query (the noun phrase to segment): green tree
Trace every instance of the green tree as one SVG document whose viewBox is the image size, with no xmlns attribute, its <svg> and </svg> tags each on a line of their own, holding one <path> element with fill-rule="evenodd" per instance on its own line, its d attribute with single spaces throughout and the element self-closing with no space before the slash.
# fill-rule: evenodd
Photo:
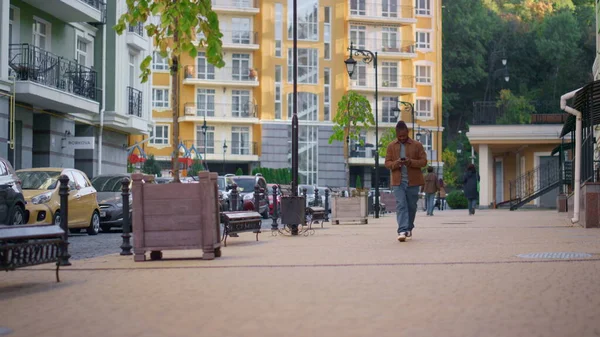
<svg viewBox="0 0 600 337">
<path fill-rule="evenodd" d="M 447 148 L 442 152 L 442 160 L 444 163 L 443 179 L 445 184 L 452 187 L 456 186 L 457 180 L 458 180 L 456 170 L 457 156 L 456 158 L 455 152 Z"/>
<path fill-rule="evenodd" d="M 531 122 L 531 114 L 535 113 L 535 108 L 525 96 L 514 96 L 510 90 L 502 90 L 500 93 L 500 100 L 496 104 L 497 107 L 501 108 L 502 114 L 496 121 L 497 124 L 527 124 Z"/>
<path fill-rule="evenodd" d="M 170 57 L 169 62 L 172 82 L 171 105 L 173 113 L 173 140 L 172 167 L 174 182 L 180 182 L 179 176 L 178 147 L 180 143 L 178 118 L 179 112 L 179 97 L 178 86 L 180 79 L 180 57 L 185 53 L 195 59 L 198 53 L 196 42 L 205 50 L 207 62 L 219 68 L 224 66 L 221 37 L 223 36 L 219 28 L 219 21 L 216 13 L 212 9 L 211 1 L 201 0 L 174 1 L 168 0 L 141 0 L 137 1 L 127 0 L 127 11 L 122 14 L 114 28 L 120 36 L 129 25 L 146 24 L 145 29 L 148 36 L 153 39 L 154 45 L 160 52 L 162 57 Z M 153 56 L 148 56 L 140 64 L 142 82 L 146 82 L 150 73 L 150 67 Z M 160 22 L 145 24 L 152 16 L 160 16 Z M 195 41 L 199 35 L 203 36 L 199 41 Z"/>
<path fill-rule="evenodd" d="M 366 97 L 353 91 L 348 91 L 338 102 L 336 114 L 334 118 L 333 134 L 329 137 L 329 145 L 334 141 L 339 141 L 343 143 L 346 180 L 347 191 L 349 195 L 350 187 L 349 156 L 349 145 L 350 141 L 357 141 L 364 145 L 360 137 L 361 133 L 366 133 L 375 123 L 370 103 Z"/>
<path fill-rule="evenodd" d="M 396 139 L 397 139 L 395 128 L 388 128 L 384 133 L 380 135 L 379 140 L 380 144 L 378 149 L 380 158 L 381 157 L 386 157 L 388 145 Z"/>
<path fill-rule="evenodd" d="M 160 166 L 155 159 L 154 155 L 150 155 L 146 160 L 143 165 L 142 168 L 142 172 L 146 174 L 149 174 L 159 176 L 161 175 L 161 168 Z"/>
<path fill-rule="evenodd" d="M 362 184 L 360 176 L 356 176 L 355 187 L 355 188 L 360 189 L 362 188 Z"/>
<path fill-rule="evenodd" d="M 204 171 L 205 169 L 200 158 L 195 158 L 190 168 L 188 169 L 187 174 L 188 177 L 193 177 L 198 175 L 198 172 Z"/>
</svg>

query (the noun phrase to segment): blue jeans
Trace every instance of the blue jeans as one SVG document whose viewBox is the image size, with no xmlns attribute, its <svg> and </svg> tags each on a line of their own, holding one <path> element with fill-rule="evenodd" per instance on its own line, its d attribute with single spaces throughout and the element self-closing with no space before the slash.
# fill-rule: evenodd
<svg viewBox="0 0 600 337">
<path fill-rule="evenodd" d="M 433 212 L 435 204 L 435 193 L 428 193 L 425 195 L 427 214 L 429 215 L 433 215 Z"/>
<path fill-rule="evenodd" d="M 469 214 L 475 214 L 475 210 L 477 203 L 477 199 L 468 199 L 468 202 Z"/>
<path fill-rule="evenodd" d="M 409 187 L 407 182 L 403 181 L 399 186 L 392 186 L 392 191 L 396 201 L 396 213 L 398 228 L 397 233 L 412 231 L 417 210 L 417 204 L 419 197 L 419 186 L 415 186 Z"/>
</svg>

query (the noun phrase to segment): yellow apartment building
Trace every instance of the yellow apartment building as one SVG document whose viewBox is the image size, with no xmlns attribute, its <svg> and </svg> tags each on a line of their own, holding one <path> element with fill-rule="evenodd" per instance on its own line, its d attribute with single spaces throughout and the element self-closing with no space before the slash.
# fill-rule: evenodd
<svg viewBox="0 0 600 337">
<path fill-rule="evenodd" d="M 441 52 L 441 0 L 304 0 L 298 2 L 298 63 L 299 171 L 302 183 L 336 187 L 345 185 L 342 143 L 329 143 L 337 103 L 347 90 L 354 90 L 364 95 L 374 104 L 375 87 L 379 94 L 379 135 L 402 119 L 412 128 L 413 120 L 410 109 L 402 109 L 400 114 L 394 112 L 399 100 L 414 103 L 414 125 L 428 151 L 428 157 L 441 174 L 442 91 Z M 196 60 L 187 57 L 181 59 L 185 67 L 181 75 L 179 120 L 180 126 L 181 154 L 205 153 L 209 169 L 221 173 L 234 173 L 239 167 L 247 174 L 255 167 L 285 168 L 291 166 L 292 65 L 292 0 L 213 0 L 213 8 L 220 17 L 226 67 L 217 70 L 207 63 L 201 51 Z M 155 126 L 150 140 L 142 144 L 146 154 L 154 154 L 168 172 L 172 149 L 171 111 L 169 105 L 170 83 L 166 62 L 156 55 L 152 75 L 152 103 Z M 375 127 L 363 136 L 367 146 L 351 144 L 351 183 L 359 176 L 364 186 L 373 186 Z M 351 80 L 343 62 L 348 58 L 350 42 L 356 47 L 378 53 L 378 82 L 376 85 L 374 64 L 359 63 Z M 389 186 L 389 173 L 380 159 L 380 186 Z M 132 144 L 143 139 L 132 139 Z"/>
</svg>

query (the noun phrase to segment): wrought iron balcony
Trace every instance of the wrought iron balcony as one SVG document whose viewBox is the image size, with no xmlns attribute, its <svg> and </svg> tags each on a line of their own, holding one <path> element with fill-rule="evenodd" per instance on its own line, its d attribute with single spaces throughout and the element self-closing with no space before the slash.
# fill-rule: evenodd
<svg viewBox="0 0 600 337">
<path fill-rule="evenodd" d="M 415 41 L 401 41 L 399 34 L 395 37 L 383 38 L 366 38 L 363 40 L 351 40 L 351 41 L 357 49 L 365 49 L 378 52 L 380 57 L 385 57 L 384 53 L 395 54 L 392 56 L 401 56 L 405 53 L 407 57 L 417 55 L 411 55 L 416 53 L 415 49 L 416 45 Z"/>
<path fill-rule="evenodd" d="M 248 102 L 227 104 L 223 103 L 205 102 L 189 102 L 184 105 L 184 116 L 206 117 L 227 118 L 255 118 L 257 109 L 256 105 Z"/>
<path fill-rule="evenodd" d="M 212 5 L 213 9 L 218 9 L 222 8 L 227 9 L 258 9 L 258 0 L 212 0 Z"/>
<path fill-rule="evenodd" d="M 50 87 L 82 97 L 93 100 L 97 100 L 97 72 L 92 69 L 82 65 L 75 61 L 54 54 L 38 47 L 26 43 L 10 45 L 9 56 L 9 65 L 16 77 L 16 81 L 31 81 L 45 86 Z"/>
<path fill-rule="evenodd" d="M 379 91 L 391 91 L 416 90 L 415 79 L 417 78 L 413 75 L 401 75 L 399 69 L 395 68 L 387 68 L 389 69 L 380 68 L 378 71 L 378 87 Z M 353 88 L 361 88 L 375 90 L 375 82 L 374 69 L 369 65 L 362 65 L 359 67 L 357 66 L 351 80 L 351 84 Z"/>
<path fill-rule="evenodd" d="M 129 25 L 128 27 L 128 31 L 136 34 L 143 37 L 144 35 L 144 27 L 143 23 L 138 23 L 135 25 Z"/>
<path fill-rule="evenodd" d="M 349 7 L 351 17 L 356 18 L 370 18 L 382 20 L 383 19 L 415 19 L 415 9 L 411 6 L 398 6 L 398 3 L 394 0 L 390 0 L 386 5 L 381 1 L 364 2 L 358 1 L 351 1 L 351 5 Z"/>
<path fill-rule="evenodd" d="M 128 99 L 128 115 L 142 117 L 143 100 L 143 95 L 141 91 L 129 86 L 127 87 Z"/>
<path fill-rule="evenodd" d="M 507 106 L 497 106 L 497 101 L 477 101 L 473 103 L 473 116 L 472 125 L 498 125 L 521 124 L 563 124 L 569 115 L 561 110 L 557 102 L 545 102 L 535 101 L 529 102 L 535 109 L 534 113 L 513 115 L 510 111 Z"/>
<path fill-rule="evenodd" d="M 210 65 L 199 67 L 195 65 L 185 66 L 185 76 L 184 81 L 203 82 L 207 81 L 212 82 L 235 82 L 254 83 L 258 84 L 258 74 L 256 70 L 249 66 L 233 67 L 215 68 L 214 66 Z"/>
<path fill-rule="evenodd" d="M 207 158 L 211 159 L 210 155 L 216 155 L 213 159 L 218 160 L 216 159 L 222 160 L 223 152 L 223 144 L 227 146 L 226 156 L 233 155 L 257 155 L 257 142 L 231 141 L 230 140 L 222 141 L 214 141 L 214 134 L 209 136 L 207 133 L 206 154 L 210 156 Z M 203 135 L 200 131 L 197 136 L 200 139 L 194 140 L 187 140 L 183 141 L 184 145 L 189 150 L 193 144 L 196 149 L 198 154 L 203 154 L 205 150 L 204 145 Z"/>
<path fill-rule="evenodd" d="M 220 30 L 223 35 L 221 40 L 224 44 L 246 46 L 254 45 L 258 45 L 258 33 L 254 31 L 244 30 Z M 202 34 L 197 34 L 197 41 L 205 36 Z"/>
</svg>

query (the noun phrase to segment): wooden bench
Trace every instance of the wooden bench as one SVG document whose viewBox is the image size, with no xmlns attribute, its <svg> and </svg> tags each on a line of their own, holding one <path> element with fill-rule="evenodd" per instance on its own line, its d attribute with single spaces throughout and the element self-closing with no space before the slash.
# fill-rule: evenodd
<svg viewBox="0 0 600 337">
<path fill-rule="evenodd" d="M 309 228 L 312 228 L 312 224 L 321 222 L 321 228 L 323 228 L 323 224 L 324 220 L 327 220 L 327 216 L 326 211 L 324 207 L 320 207 L 314 206 L 316 207 L 307 207 L 306 210 L 307 223 L 309 223 Z"/>
<path fill-rule="evenodd" d="M 14 226 L 0 225 L 0 268 L 9 271 L 24 267 L 56 262 L 56 281 L 60 283 L 59 272 L 59 261 L 65 248 L 65 243 L 63 239 L 65 232 L 57 225 L 40 225 L 30 226 L 24 225 Z"/>
<path fill-rule="evenodd" d="M 256 241 L 258 241 L 258 234 L 261 233 L 262 217 L 260 213 L 256 212 L 250 212 L 242 211 L 240 212 L 225 212 L 221 213 L 223 225 L 224 225 L 223 239 L 225 248 L 227 246 L 226 242 L 227 238 L 230 234 L 235 234 L 243 232 L 251 232 L 256 233 Z"/>
</svg>

